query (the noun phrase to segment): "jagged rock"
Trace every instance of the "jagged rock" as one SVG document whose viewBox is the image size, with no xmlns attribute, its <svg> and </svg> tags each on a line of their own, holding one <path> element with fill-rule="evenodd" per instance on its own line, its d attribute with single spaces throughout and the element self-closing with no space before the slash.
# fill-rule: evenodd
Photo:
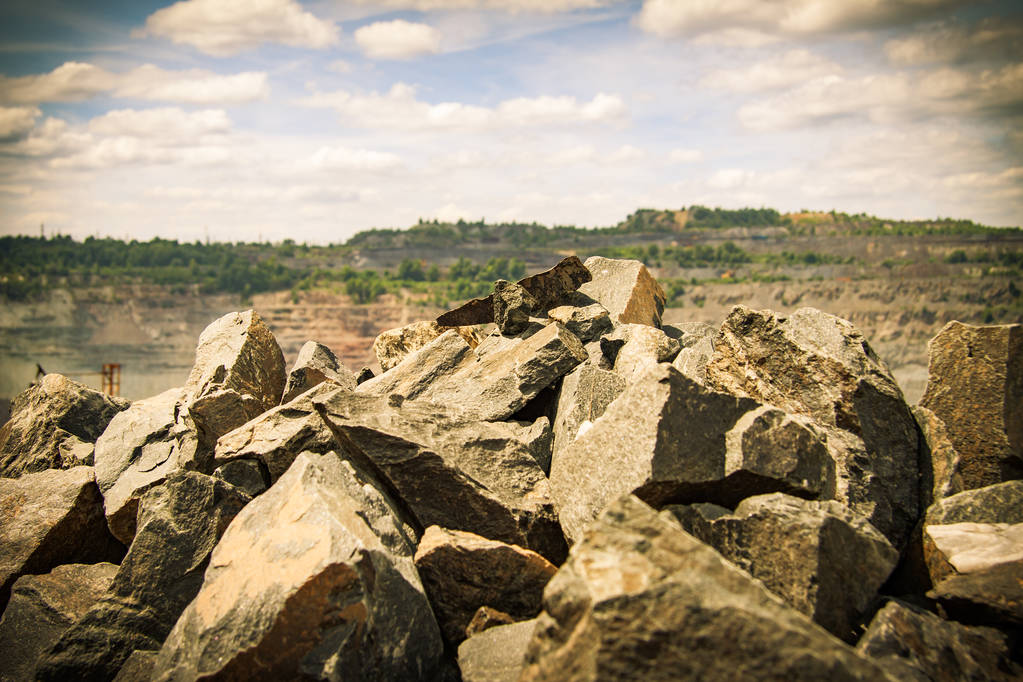
<svg viewBox="0 0 1023 682">
<path fill-rule="evenodd" d="M 1023 480 L 1014 480 L 986 487 L 968 490 L 937 501 L 928 508 L 925 517 L 925 525 L 943 525 L 969 522 L 976 523 L 1001 523 L 1012 524 L 1023 523 Z"/>
<path fill-rule="evenodd" d="M 558 395 L 555 421 L 553 426 L 554 440 L 553 447 L 555 451 L 562 449 L 572 442 L 581 429 L 588 429 L 592 422 L 602 415 L 610 403 L 623 392 L 627 383 L 619 374 L 599 368 L 591 364 L 585 364 L 578 367 L 563 377 Z M 546 471 L 550 470 L 549 462 Z"/>
<path fill-rule="evenodd" d="M 837 466 L 837 499 L 869 519 L 898 549 L 904 546 L 921 512 L 919 496 L 918 432 L 915 420 L 893 377 L 859 332 L 846 321 L 811 308 L 803 308 L 785 317 L 736 305 L 722 325 L 716 340 L 713 360 L 707 365 L 707 385 L 714 389 L 762 401 L 793 413 L 809 416 L 828 429 L 828 445 Z"/>
<path fill-rule="evenodd" d="M 316 411 L 313 402 L 316 397 L 337 391 L 348 392 L 331 381 L 325 381 L 299 397 L 266 413 L 223 436 L 219 439 L 213 456 L 215 466 L 222 467 L 230 463 L 242 461 L 255 463 L 268 486 L 283 476 L 300 452 L 326 453 L 335 447 L 332 434 Z"/>
<path fill-rule="evenodd" d="M 281 404 L 287 403 L 313 387 L 329 379 L 347 390 L 353 391 L 357 384 L 355 375 L 343 365 L 328 347 L 313 341 L 308 341 L 301 348 L 292 369 L 288 375 Z"/>
<path fill-rule="evenodd" d="M 511 624 L 517 622 L 517 619 L 508 614 L 488 606 L 481 606 L 473 616 L 469 624 L 465 629 L 465 636 L 470 637 L 491 628 Z"/>
<path fill-rule="evenodd" d="M 368 367 L 363 367 L 359 372 L 356 377 L 356 382 L 358 386 L 365 382 L 375 377 L 375 375 L 372 369 Z"/>
<path fill-rule="evenodd" d="M 456 330 L 448 330 L 422 347 L 409 353 L 397 364 L 382 374 L 359 384 L 355 392 L 370 395 L 399 395 L 406 399 L 413 400 L 428 389 L 434 382 L 452 374 L 460 368 L 475 361 L 473 349 Z"/>
<path fill-rule="evenodd" d="M 239 488 L 251 497 L 259 495 L 269 487 L 268 475 L 264 475 L 265 465 L 256 460 L 237 459 L 225 463 L 214 471 L 213 477 Z"/>
<path fill-rule="evenodd" d="M 387 330 L 377 336 L 373 345 L 374 352 L 382 371 L 386 372 L 398 364 L 411 353 L 425 346 L 449 329 L 439 325 L 434 321 L 417 321 L 403 327 Z M 475 348 L 481 340 L 478 331 L 473 326 L 462 326 L 452 328 L 471 348 Z"/>
<path fill-rule="evenodd" d="M 920 453 L 923 477 L 921 481 L 921 506 L 925 507 L 936 501 L 964 491 L 962 479 L 959 472 L 960 458 L 949 438 L 943 421 L 928 408 L 918 405 L 911 408 L 922 436 Z"/>
<path fill-rule="evenodd" d="M 170 473 L 179 470 L 203 470 L 208 468 L 208 456 L 195 430 L 181 412 L 182 389 L 171 389 L 156 396 L 135 402 L 126 410 L 115 416 L 96 443 L 95 460 L 96 480 L 103 494 L 106 517 L 113 535 L 126 545 L 130 545 L 135 532 L 139 500 L 148 489 L 163 482 Z"/>
<path fill-rule="evenodd" d="M 679 340 L 681 348 L 678 354 L 672 362 L 673 366 L 686 376 L 701 384 L 705 383 L 707 374 L 706 369 L 714 354 L 714 340 L 717 334 L 717 328 L 705 323 L 689 323 L 673 327 L 665 326 L 664 331 L 670 336 Z"/>
<path fill-rule="evenodd" d="M 937 583 L 950 575 L 980 572 L 997 564 L 1023 560 L 1023 523 L 1011 525 L 1002 523 L 992 524 L 966 522 L 946 525 L 927 525 L 924 529 L 924 554 L 932 583 Z"/>
<path fill-rule="evenodd" d="M 642 680 L 884 679 L 881 669 L 795 611 L 753 579 L 687 533 L 667 515 L 660 515 L 632 495 L 616 501 L 589 528 L 545 590 L 544 606 L 527 651 L 522 680 Z"/>
<path fill-rule="evenodd" d="M 453 646 L 461 643 L 467 636 L 466 630 L 478 610 L 485 606 L 495 608 L 519 621 L 534 618 L 539 612 L 544 587 L 557 570 L 553 565 L 537 553 L 518 546 L 491 540 L 472 533 L 431 526 L 424 534 L 415 555 L 415 563 L 444 636 Z"/>
<path fill-rule="evenodd" d="M 549 474 L 553 449 L 554 435 L 549 419 L 543 415 L 532 422 L 513 422 L 524 431 L 513 431 L 513 437 L 523 443 L 545 475 Z"/>
<path fill-rule="evenodd" d="M 499 279 L 494 284 L 494 292 L 492 296 L 492 304 L 494 315 L 494 321 L 503 335 L 513 336 L 525 330 L 529 323 L 531 313 L 538 307 L 538 301 L 525 290 L 522 286 Z"/>
<path fill-rule="evenodd" d="M 412 562 L 414 536 L 393 503 L 334 454 L 302 453 L 274 486 L 243 509 L 214 550 L 202 587 L 168 636 L 154 664 L 153 680 L 176 680 L 215 677 L 226 679 L 428 679 L 437 667 L 443 650 L 440 634 Z"/>
<path fill-rule="evenodd" d="M 7 682 L 32 681 L 38 660 L 60 637 L 107 589 L 118 567 L 111 563 L 93 564 L 71 564 L 59 566 L 44 575 L 24 575 L 14 583 L 10 600 L 0 622 L 0 677 Z"/>
<path fill-rule="evenodd" d="M 528 444 L 531 430 L 516 423 L 468 421 L 440 406 L 422 402 L 407 402 L 397 405 L 385 398 L 337 393 L 315 399 L 314 404 L 334 434 L 340 454 L 360 471 L 373 473 L 409 511 L 409 515 L 421 529 L 434 525 L 470 532 L 537 551 L 556 564 L 567 550 L 549 490 L 549 485 Z"/>
<path fill-rule="evenodd" d="M 11 418 L 0 429 L 0 477 L 13 477 L 49 469 L 65 469 L 84 464 L 88 455 L 82 452 L 83 444 L 93 444 L 115 415 L 128 407 L 129 401 L 108 396 L 58 374 L 47 374 L 37 383 L 14 398 L 11 404 Z"/>
<path fill-rule="evenodd" d="M 618 345 L 618 342 L 623 341 L 614 356 L 614 370 L 629 382 L 648 366 L 663 362 L 671 362 L 680 351 L 680 345 L 678 341 L 667 336 L 662 330 L 648 325 L 624 323 L 619 325 L 610 333 L 601 338 L 601 343 Z"/>
<path fill-rule="evenodd" d="M 148 682 L 150 681 L 154 663 L 157 655 L 157 651 L 137 650 L 132 652 L 119 671 L 113 682 Z"/>
<path fill-rule="evenodd" d="M 567 329 L 578 337 L 584 344 L 598 338 L 605 333 L 609 332 L 613 327 L 608 311 L 601 305 L 595 302 L 587 304 L 580 300 L 579 305 L 568 305 L 555 307 L 548 311 L 548 319 L 563 324 Z"/>
<path fill-rule="evenodd" d="M 219 437 L 280 403 L 286 380 L 283 354 L 271 331 L 254 310 L 230 313 L 211 323 L 200 335 L 193 367 L 184 387 L 183 402 L 203 441 L 211 446 Z"/>
<path fill-rule="evenodd" d="M 857 646 L 857 651 L 872 658 L 901 679 L 915 679 L 923 682 L 934 680 L 953 682 L 959 680 L 1017 680 L 1023 677 L 1023 667 L 1011 660 L 1011 650 L 1005 634 L 991 628 L 971 627 L 944 620 L 933 614 L 897 601 L 890 601 L 875 616 Z"/>
<path fill-rule="evenodd" d="M 94 461 L 95 443 L 83 441 L 73 434 L 60 443 L 59 450 L 62 464 L 69 465 L 56 468 L 70 468 L 74 466 L 94 466 Z"/>
<path fill-rule="evenodd" d="M 746 497 L 767 492 L 788 492 L 811 498 L 831 496 L 834 471 L 822 436 L 809 421 L 745 398 L 710 391 L 680 374 L 669 364 L 652 365 L 631 384 L 585 432 L 580 433 L 572 443 L 554 453 L 550 478 L 563 528 L 570 539 L 579 540 L 586 524 L 622 494 L 632 492 L 655 507 L 670 503 L 712 502 L 732 507 Z"/>
<path fill-rule="evenodd" d="M 37 674 L 39 680 L 112 679 L 134 650 L 158 650 L 181 613 L 198 593 L 211 552 L 228 525 L 250 498 L 239 489 L 208 476 L 194 472 L 174 472 L 162 485 L 149 490 L 142 499 L 139 512 L 138 532 L 106 594 L 63 634 L 59 641 L 41 661 Z"/>
<path fill-rule="evenodd" d="M 688 532 L 713 547 L 727 559 L 745 570 L 792 606 L 838 637 L 854 643 L 861 618 L 867 614 L 881 587 L 898 562 L 898 553 L 885 538 L 864 519 L 836 501 L 809 501 L 778 493 L 748 498 L 740 502 L 734 513 L 711 504 L 669 508 Z"/>
<path fill-rule="evenodd" d="M 961 622 L 1015 628 L 1023 627 L 1023 561 L 1008 561 L 966 574 L 954 575 L 940 582 L 926 595 L 930 598 L 937 600 L 945 612 L 952 618 Z"/>
<path fill-rule="evenodd" d="M 948 323 L 929 343 L 929 374 L 927 387 L 920 404 L 934 412 L 946 425 L 949 437 L 961 459 L 960 467 L 964 488 L 972 489 L 1023 477 L 1023 325 L 973 326 L 954 321 Z"/>
<path fill-rule="evenodd" d="M 458 662 L 463 682 L 513 682 L 518 679 L 523 669 L 525 653 L 532 637 L 536 619 L 490 628 L 482 633 L 473 635 L 458 647 Z"/>
<path fill-rule="evenodd" d="M 24 475 L 16 479 L 0 479 L 0 603 L 0 612 L 6 606 L 13 582 L 22 575 L 46 573 L 63 564 L 76 563 L 119 562 L 125 550 L 110 533 L 103 515 L 102 499 L 91 467 L 75 467 L 67 470 L 48 470 Z"/>
<path fill-rule="evenodd" d="M 584 264 L 592 276 L 592 281 L 582 284 L 578 290 L 600 303 L 609 313 L 611 320 L 616 323 L 634 323 L 659 327 L 666 299 L 663 289 L 639 260 L 617 260 L 594 256 L 587 259 Z"/>
</svg>

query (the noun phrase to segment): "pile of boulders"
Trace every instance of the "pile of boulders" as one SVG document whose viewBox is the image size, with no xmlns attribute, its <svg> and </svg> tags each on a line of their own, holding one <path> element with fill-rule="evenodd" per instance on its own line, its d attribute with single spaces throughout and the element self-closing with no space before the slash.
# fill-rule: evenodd
<svg viewBox="0 0 1023 682">
<path fill-rule="evenodd" d="M 910 407 L 884 364 L 850 323 L 811 308 L 787 316 L 736 306 L 722 324 L 662 324 L 664 292 L 639 261 L 569 258 L 551 270 L 514 283 L 498 281 L 492 294 L 437 318 L 380 334 L 375 345 L 381 373 L 349 371 L 325 346 L 309 341 L 289 373 L 271 331 L 255 312 L 232 313 L 212 323 L 199 338 L 195 364 L 184 386 L 129 404 L 52 374 L 17 398 L 0 439 L 0 680 L 364 679 L 368 680 L 869 679 L 1019 679 L 1023 666 L 1023 327 L 950 324 L 930 343 L 931 378 L 921 405 Z"/>
</svg>

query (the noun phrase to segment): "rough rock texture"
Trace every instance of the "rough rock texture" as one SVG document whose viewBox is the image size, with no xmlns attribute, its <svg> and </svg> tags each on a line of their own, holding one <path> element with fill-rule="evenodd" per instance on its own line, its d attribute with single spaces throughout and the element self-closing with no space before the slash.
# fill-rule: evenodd
<svg viewBox="0 0 1023 682">
<path fill-rule="evenodd" d="M 595 420 L 603 414 L 609 404 L 623 392 L 627 382 L 617 373 L 601 369 L 591 364 L 583 364 L 562 378 L 557 400 L 556 416 L 553 426 L 555 451 L 562 449 L 574 440 L 580 430 L 589 428 Z"/>
<path fill-rule="evenodd" d="M 393 503 L 334 454 L 302 453 L 280 481 L 240 512 L 214 551 L 200 592 L 181 616 L 161 650 L 154 666 L 153 680 L 194 679 L 205 676 L 227 679 L 428 679 L 437 667 L 442 651 L 441 637 L 412 561 L 415 538 Z"/>
<path fill-rule="evenodd" d="M 968 490 L 935 502 L 927 511 L 925 517 L 925 525 L 943 525 L 969 522 L 976 523 L 1001 523 L 1012 524 L 1023 523 L 1023 480 L 1014 480 L 981 488 Z"/>
<path fill-rule="evenodd" d="M 1023 677 L 1023 667 L 1011 660 L 1011 650 L 1005 634 L 991 628 L 971 627 L 944 620 L 933 614 L 897 601 L 891 601 L 877 613 L 857 645 L 857 651 L 870 657 L 902 679 L 931 680 L 946 682 L 964 680 L 1017 680 Z"/>
<path fill-rule="evenodd" d="M 513 336 L 519 334 L 528 326 L 531 314 L 539 305 L 537 300 L 520 285 L 499 279 L 494 284 L 494 292 L 492 296 L 492 303 L 494 314 L 494 321 L 503 335 Z"/>
<path fill-rule="evenodd" d="M 465 629 L 465 634 L 469 637 L 494 627 L 511 624 L 517 622 L 517 619 L 499 610 L 487 606 L 483 606 L 478 609 Z"/>
<path fill-rule="evenodd" d="M 379 334 L 373 343 L 373 349 L 381 369 L 385 372 L 397 365 L 409 354 L 425 346 L 449 329 L 439 325 L 434 321 L 417 321 L 403 327 L 387 330 Z M 480 335 L 474 326 L 462 326 L 452 328 L 472 349 L 480 342 Z"/>
<path fill-rule="evenodd" d="M 359 384 L 357 388 L 358 393 L 370 395 L 399 395 L 406 399 L 412 400 L 428 389 L 434 382 L 468 364 L 475 362 L 474 350 L 456 330 L 448 330 L 422 347 L 409 353 L 401 361 L 379 376 L 373 377 Z"/>
<path fill-rule="evenodd" d="M 125 551 L 123 546 L 110 534 L 103 516 L 102 499 L 91 467 L 77 467 L 67 470 L 49 470 L 25 475 L 16 479 L 0 479 L 0 603 L 0 612 L 7 603 L 12 584 L 21 575 L 47 573 L 59 565 L 73 563 L 119 562 Z"/>
<path fill-rule="evenodd" d="M 257 496 L 270 486 L 264 473 L 264 467 L 260 461 L 245 459 L 236 459 L 223 464 L 214 471 L 213 477 L 239 488 L 251 497 Z"/>
<path fill-rule="evenodd" d="M 37 675 L 40 680 L 112 679 L 133 650 L 158 650 L 180 614 L 198 592 L 212 550 L 228 525 L 250 498 L 237 488 L 197 472 L 174 472 L 164 484 L 147 491 L 141 502 L 137 534 L 106 594 L 67 630 L 50 652 L 41 660 Z"/>
<path fill-rule="evenodd" d="M 543 589 L 557 569 L 539 554 L 518 546 L 487 539 L 476 534 L 430 526 L 424 534 L 415 555 L 415 563 L 444 636 L 453 646 L 461 643 L 467 636 L 467 629 L 480 607 L 492 607 L 518 620 L 532 619 L 540 612 Z"/>
<path fill-rule="evenodd" d="M 1023 627 L 1023 561 L 1013 561 L 994 565 L 968 574 L 954 575 L 937 584 L 927 595 L 930 599 L 936 599 L 949 616 L 961 622 L 1017 628 Z"/>
<path fill-rule="evenodd" d="M 82 460 L 82 446 L 96 441 L 114 415 L 128 407 L 129 401 L 107 396 L 58 374 L 47 374 L 37 383 L 14 398 L 11 404 L 11 419 L 0 427 L 0 477 L 13 477 L 49 469 L 64 469 L 88 463 Z"/>
<path fill-rule="evenodd" d="M 922 466 L 921 493 L 921 506 L 925 508 L 935 501 L 957 494 L 965 490 L 960 472 L 960 458 L 949 438 L 943 421 L 930 410 L 922 406 L 918 405 L 911 408 L 922 436 L 920 457 Z"/>
<path fill-rule="evenodd" d="M 705 383 L 707 374 L 706 368 L 714 354 L 714 340 L 717 334 L 717 328 L 705 323 L 691 323 L 672 327 L 665 326 L 664 330 L 668 335 L 679 340 L 681 348 L 678 354 L 672 362 L 673 366 L 686 376 L 701 384 Z"/>
<path fill-rule="evenodd" d="M 563 324 L 568 330 L 574 334 L 584 343 L 596 339 L 613 328 L 608 311 L 601 305 L 595 302 L 587 304 L 583 301 L 577 301 L 578 305 L 571 305 L 559 306 L 548 311 L 548 319 Z"/>
<path fill-rule="evenodd" d="M 1001 563 L 1023 561 L 1023 524 L 986 524 L 965 522 L 945 525 L 927 525 L 924 529 L 924 554 L 932 583 L 936 583 L 953 574 L 975 573 Z"/>
<path fill-rule="evenodd" d="M 157 654 L 157 651 L 139 650 L 135 650 L 128 658 L 122 666 L 113 682 L 149 682 Z"/>
<path fill-rule="evenodd" d="M 437 405 L 426 403 L 406 403 L 396 406 L 384 398 L 336 393 L 315 400 L 316 407 L 335 435 L 339 453 L 359 471 L 378 479 L 405 507 L 411 520 L 422 530 L 432 525 L 464 531 L 532 549 L 557 564 L 567 551 L 548 483 L 528 444 L 530 429 L 517 424 L 467 421 Z"/>
<path fill-rule="evenodd" d="M 798 613 L 785 606 L 782 601 L 714 551 L 691 536 L 667 516 L 658 514 L 630 495 L 615 502 L 589 529 L 545 590 L 544 606 L 526 655 L 527 666 L 520 680 L 643 680 L 884 679 L 880 669 Z"/>
<path fill-rule="evenodd" d="M 279 404 L 284 390 L 286 377 L 283 354 L 271 331 L 253 310 L 228 314 L 211 323 L 200 335 L 195 362 L 184 387 L 183 402 L 203 441 L 212 445 L 222 435 Z"/>
<path fill-rule="evenodd" d="M 807 307 L 785 317 L 737 305 L 722 325 L 715 343 L 714 358 L 707 367 L 707 386 L 741 396 L 747 396 L 797 414 L 809 416 L 828 429 L 828 444 L 835 461 L 838 479 L 836 498 L 867 518 L 899 549 L 906 543 L 920 513 L 919 486 L 919 440 L 916 422 L 893 377 L 859 332 L 847 321 Z"/>
<path fill-rule="evenodd" d="M 650 365 L 664 362 L 671 362 L 680 351 L 680 343 L 666 335 L 662 330 L 647 325 L 635 324 L 620 324 L 610 333 L 601 338 L 602 344 L 624 341 L 615 355 L 614 370 L 629 382 Z"/>
<path fill-rule="evenodd" d="M 670 503 L 712 502 L 732 507 L 745 497 L 768 492 L 793 492 L 805 497 L 829 497 L 833 482 L 833 466 L 821 435 L 808 421 L 754 401 L 708 390 L 683 376 L 669 364 L 652 365 L 623 392 L 587 430 L 553 456 L 550 479 L 566 535 L 573 540 L 581 538 L 584 526 L 606 506 L 623 494 L 632 492 L 655 507 Z"/>
<path fill-rule="evenodd" d="M 107 589 L 118 567 L 110 563 L 70 564 L 59 566 L 44 575 L 28 575 L 20 577 L 13 585 L 11 598 L 0 622 L 0 679 L 6 681 L 32 681 L 38 660 L 60 637 Z"/>
<path fill-rule="evenodd" d="M 584 264 L 592 276 L 592 280 L 580 286 L 579 291 L 600 303 L 609 313 L 611 320 L 616 323 L 634 323 L 659 327 L 666 299 L 663 289 L 639 260 L 617 260 L 594 256 L 587 259 Z"/>
<path fill-rule="evenodd" d="M 357 384 L 355 375 L 343 365 L 329 348 L 314 341 L 308 341 L 300 350 L 292 368 L 288 375 L 281 404 L 289 402 L 313 387 L 329 379 L 345 389 L 353 391 Z"/>
<path fill-rule="evenodd" d="M 949 437 L 961 459 L 961 472 L 964 488 L 972 489 L 1023 477 L 1023 325 L 975 326 L 954 321 L 948 323 L 929 343 L 929 373 L 928 384 L 920 404 L 934 412 L 946 425 Z"/>
<path fill-rule="evenodd" d="M 524 666 L 524 657 L 536 624 L 535 619 L 491 628 L 484 632 L 474 635 L 460 645 L 458 649 L 458 662 L 463 682 L 511 682 L 518 680 Z"/>
<path fill-rule="evenodd" d="M 763 582 L 767 588 L 833 634 L 849 642 L 855 642 L 861 620 L 868 612 L 880 588 L 896 565 L 898 554 L 888 541 L 864 519 L 835 501 L 809 501 L 778 493 L 747 498 L 732 512 L 709 504 L 669 508 L 688 532 L 713 547 L 727 559 Z"/>
</svg>

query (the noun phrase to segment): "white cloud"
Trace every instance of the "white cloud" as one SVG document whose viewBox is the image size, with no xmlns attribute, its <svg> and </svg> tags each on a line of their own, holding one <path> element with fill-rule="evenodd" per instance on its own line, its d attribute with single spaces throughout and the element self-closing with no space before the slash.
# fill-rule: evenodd
<svg viewBox="0 0 1023 682">
<path fill-rule="evenodd" d="M 361 149 L 356 149 L 334 146 L 325 146 L 320 148 L 302 164 L 303 167 L 315 170 L 356 170 L 377 171 L 394 169 L 403 165 L 400 157 L 392 153 Z"/>
<path fill-rule="evenodd" d="M 440 51 L 440 32 L 431 26 L 419 23 L 413 23 L 402 20 L 378 22 L 362 27 L 355 31 L 354 38 L 359 46 L 368 57 L 379 59 L 407 59 L 429 54 L 434 54 Z"/>
<path fill-rule="evenodd" d="M 91 64 L 76 62 L 66 62 L 49 73 L 11 78 L 0 75 L 0 102 L 34 104 L 45 102 L 66 102 L 81 101 L 110 90 L 114 87 L 115 78 L 107 71 Z"/>
<path fill-rule="evenodd" d="M 440 10 L 489 10 L 513 13 L 525 12 L 536 13 L 551 13 L 564 12 L 581 9 L 589 9 L 603 7 L 622 2 L 622 0 L 385 0 L 381 3 L 380 0 L 356 0 L 363 4 L 382 4 L 395 8 L 412 9 L 423 11 Z"/>
<path fill-rule="evenodd" d="M 215 109 L 188 112 L 178 108 L 158 108 L 141 110 L 128 109 L 111 111 L 90 121 L 88 125 L 88 131 L 95 134 L 176 141 L 188 141 L 208 135 L 219 135 L 227 133 L 231 130 L 231 121 L 225 111 Z"/>
<path fill-rule="evenodd" d="M 618 148 L 607 157 L 608 162 L 614 164 L 629 164 L 641 161 L 646 158 L 646 151 L 634 146 L 626 144 Z"/>
<path fill-rule="evenodd" d="M 753 92 L 787 87 L 825 76 L 841 73 L 843 69 L 836 63 L 801 49 L 796 49 L 758 62 L 747 68 L 729 69 L 721 69 L 710 72 L 700 80 L 700 85 L 734 92 Z"/>
<path fill-rule="evenodd" d="M 1018 61 L 1023 54 L 1023 22 L 1010 20 L 987 18 L 971 28 L 952 21 L 932 23 L 911 34 L 890 40 L 885 45 L 885 53 L 894 64 L 913 65 L 939 63 L 953 63 L 988 59 L 1004 63 Z"/>
<path fill-rule="evenodd" d="M 704 155 L 702 151 L 695 149 L 686 149 L 678 148 L 671 151 L 669 155 L 669 160 L 674 163 L 678 163 L 683 164 L 700 162 L 704 159 Z"/>
<path fill-rule="evenodd" d="M 154 13 L 147 18 L 143 34 L 166 38 L 177 44 L 189 44 L 205 53 L 216 56 L 227 56 L 255 48 L 265 43 L 278 43 L 295 47 L 322 49 L 338 43 L 339 32 L 335 25 L 303 10 L 297 0 L 184 0 Z"/>
<path fill-rule="evenodd" d="M 0 141 L 17 139 L 27 136 L 35 126 L 35 119 L 41 114 L 40 110 L 34 107 L 0 107 Z"/>
<path fill-rule="evenodd" d="M 733 169 L 724 169 L 717 171 L 711 175 L 707 182 L 710 187 L 717 189 L 733 189 L 741 187 L 745 185 L 755 178 L 756 174 L 752 171 L 741 169 L 731 168 Z"/>
<path fill-rule="evenodd" d="M 347 74 L 353 71 L 353 67 L 349 62 L 342 60 L 334 60 L 328 64 L 327 69 L 332 72 L 340 74 Z"/>
</svg>

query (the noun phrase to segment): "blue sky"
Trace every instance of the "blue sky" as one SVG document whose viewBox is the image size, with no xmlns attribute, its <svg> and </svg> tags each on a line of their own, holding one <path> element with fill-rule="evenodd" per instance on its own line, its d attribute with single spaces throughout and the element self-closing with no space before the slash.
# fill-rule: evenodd
<svg viewBox="0 0 1023 682">
<path fill-rule="evenodd" d="M 405 227 L 422 218 L 538 221 L 546 224 L 613 225 L 638 207 L 675 208 L 695 203 L 872 213 L 893 218 L 961 217 L 999 225 L 1023 225 L 1023 11 L 1017 3 L 952 0 L 374 0 L 343 2 L 284 0 L 202 0 L 92 3 L 12 0 L 0 6 L 0 234 L 53 234 L 177 239 L 339 241 L 370 227 Z"/>
</svg>

